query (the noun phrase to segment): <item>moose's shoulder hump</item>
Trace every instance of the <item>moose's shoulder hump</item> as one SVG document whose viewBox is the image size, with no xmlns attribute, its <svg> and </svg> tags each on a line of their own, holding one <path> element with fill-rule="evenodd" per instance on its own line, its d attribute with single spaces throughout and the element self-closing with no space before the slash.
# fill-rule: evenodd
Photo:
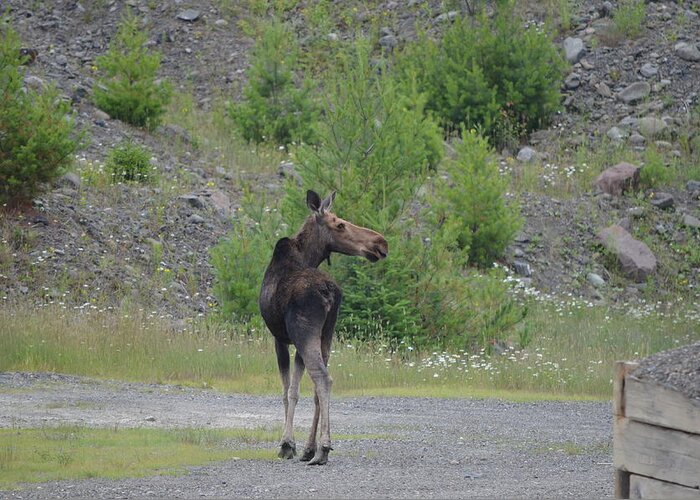
<svg viewBox="0 0 700 500">
<path fill-rule="evenodd" d="M 273 256 L 275 258 L 282 258 L 290 254 L 292 247 L 292 242 L 290 238 L 284 237 L 277 241 L 274 249 Z"/>
</svg>

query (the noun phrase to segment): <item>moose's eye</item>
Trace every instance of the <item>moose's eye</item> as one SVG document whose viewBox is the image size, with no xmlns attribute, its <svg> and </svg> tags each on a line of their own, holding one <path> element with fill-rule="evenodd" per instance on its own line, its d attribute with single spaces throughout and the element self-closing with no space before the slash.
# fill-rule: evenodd
<svg viewBox="0 0 700 500">
<path fill-rule="evenodd" d="M 341 230 L 345 230 L 345 224 L 341 222 L 342 223 L 337 224 L 337 229 L 343 231 Z"/>
</svg>

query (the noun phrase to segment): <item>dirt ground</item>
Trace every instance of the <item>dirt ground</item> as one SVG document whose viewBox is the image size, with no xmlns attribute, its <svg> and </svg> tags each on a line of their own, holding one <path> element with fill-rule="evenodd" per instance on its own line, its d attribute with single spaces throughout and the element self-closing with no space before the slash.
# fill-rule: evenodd
<svg viewBox="0 0 700 500">
<path fill-rule="evenodd" d="M 328 466 L 310 467 L 298 461 L 233 460 L 206 466 L 192 467 L 180 477 L 164 476 L 117 480 L 93 479 L 32 484 L 20 491 L 0 491 L 1 498 L 127 498 L 144 497 L 193 498 L 197 497 L 280 498 L 606 498 L 613 494 L 612 439 L 612 415 L 610 402 L 550 402 L 516 403 L 498 400 L 363 397 L 344 398 L 334 397 L 331 405 L 332 433 L 349 435 L 368 434 L 367 439 L 334 440 Z M 93 426 L 196 428 L 271 426 L 282 422 L 282 405 L 279 397 L 230 394 L 174 386 L 116 382 L 44 373 L 0 373 L 0 427 L 37 427 L 70 424 Z M 298 449 L 302 446 L 312 417 L 312 399 L 301 398 L 295 426 Z"/>
</svg>

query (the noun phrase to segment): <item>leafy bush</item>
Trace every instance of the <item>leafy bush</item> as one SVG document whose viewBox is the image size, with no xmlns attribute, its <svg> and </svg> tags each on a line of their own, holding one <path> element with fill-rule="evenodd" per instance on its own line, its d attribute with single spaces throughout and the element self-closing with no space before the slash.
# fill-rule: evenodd
<svg viewBox="0 0 700 500">
<path fill-rule="evenodd" d="M 295 85 L 293 70 L 296 64 L 297 54 L 296 40 L 283 23 L 276 21 L 267 25 L 253 51 L 252 65 L 248 73 L 248 83 L 244 90 L 245 101 L 239 104 L 231 104 L 229 111 L 233 119 L 238 126 L 245 140 L 259 143 L 269 141 L 281 145 L 288 145 L 294 142 L 312 142 L 314 137 L 313 126 L 318 114 L 317 108 L 311 97 L 313 89 L 310 80 L 304 80 L 299 88 Z"/>
<path fill-rule="evenodd" d="M 171 96 L 171 87 L 167 82 L 157 79 L 157 73 L 160 67 L 161 55 L 148 50 L 146 46 L 147 34 L 139 24 L 139 19 L 132 15 L 123 17 L 116 35 L 110 44 L 108 52 L 96 59 L 96 66 L 102 75 L 94 88 L 94 100 L 96 105 L 112 117 L 139 127 L 144 127 L 150 130 L 154 129 L 160 122 Z"/>
<path fill-rule="evenodd" d="M 479 128 L 496 147 L 509 145 L 521 135 L 545 124 L 559 105 L 561 80 L 564 67 L 563 59 L 548 33 L 534 26 L 524 27 L 523 20 L 514 12 L 514 1 L 499 2 L 495 16 L 490 19 L 484 11 L 474 18 L 466 17 L 457 20 L 449 27 L 440 41 L 436 42 L 424 37 L 406 47 L 397 62 L 397 71 L 404 81 L 416 81 L 420 90 L 427 95 L 427 108 L 436 113 L 447 130 L 464 125 L 468 128 Z"/>
<path fill-rule="evenodd" d="M 463 130 L 461 141 L 456 143 L 457 159 L 447 162 L 446 168 L 447 178 L 439 178 L 436 183 L 435 198 L 430 217 L 438 232 L 442 233 L 447 245 L 453 245 L 461 251 L 465 261 L 484 267 L 490 267 L 496 259 L 502 256 L 503 252 L 521 226 L 521 219 L 517 208 L 507 203 L 504 197 L 507 186 L 507 180 L 501 176 L 488 143 L 475 132 Z"/>
<path fill-rule="evenodd" d="M 140 146 L 131 142 L 127 142 L 112 149 L 106 161 L 106 170 L 111 176 L 113 182 L 147 182 L 153 179 L 154 175 L 154 168 L 151 164 L 151 155 L 147 150 Z"/>
<path fill-rule="evenodd" d="M 281 234 L 286 228 L 278 211 L 265 205 L 264 201 L 258 200 L 249 192 L 244 198 L 241 211 L 233 222 L 233 229 L 226 238 L 211 250 L 211 262 L 215 270 L 214 294 L 217 298 L 224 316 L 247 322 L 252 318 L 259 316 L 258 297 L 263 276 L 270 259 L 276 240 L 288 234 Z"/>
<path fill-rule="evenodd" d="M 394 80 L 384 72 L 379 73 L 369 62 L 369 45 L 363 41 L 358 41 L 354 50 L 339 56 L 335 73 L 329 75 L 324 83 L 326 102 L 318 128 L 318 145 L 304 145 L 293 152 L 297 171 L 302 180 L 302 189 L 294 182 L 288 183 L 282 209 L 291 225 L 301 222 L 307 213 L 302 194 L 306 188 L 325 193 L 335 190 L 339 193 L 335 205 L 344 216 L 359 224 L 371 226 L 384 231 L 402 215 L 424 181 L 429 168 L 433 167 L 440 161 L 443 147 L 438 127 L 423 111 L 424 100 L 418 96 L 412 101 L 398 93 Z"/>
<path fill-rule="evenodd" d="M 73 136 L 74 123 L 69 114 L 70 104 L 61 98 L 56 88 L 52 86 L 42 92 L 23 89 L 23 74 L 21 70 L 20 43 L 19 36 L 8 26 L 0 35 L 0 203 L 12 203 L 30 199 L 40 191 L 44 184 L 56 179 L 72 163 L 72 154 L 78 146 L 77 139 Z"/>
</svg>

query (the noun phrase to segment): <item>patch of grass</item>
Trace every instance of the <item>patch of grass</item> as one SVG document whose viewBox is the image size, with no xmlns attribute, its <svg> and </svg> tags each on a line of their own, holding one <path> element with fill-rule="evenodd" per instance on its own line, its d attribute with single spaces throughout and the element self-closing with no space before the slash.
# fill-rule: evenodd
<svg viewBox="0 0 700 500">
<path fill-rule="evenodd" d="M 451 352 L 418 352 L 408 345 L 398 354 L 381 342 L 353 343 L 336 340 L 329 365 L 334 381 L 334 397 L 365 395 L 498 398 L 520 401 L 610 399 L 612 389 L 612 372 L 615 361 L 639 359 L 656 352 L 700 340 L 698 306 L 690 301 L 668 306 L 653 301 L 622 305 L 617 310 L 579 301 L 563 302 L 526 289 L 521 292 L 530 309 L 526 326 L 533 335 L 526 347 L 516 347 L 518 338 L 497 353 L 461 351 Z M 254 394 L 279 394 L 281 390 L 272 337 L 256 323 L 234 326 L 211 319 L 190 324 L 185 330 L 170 329 L 163 318 L 137 311 L 72 311 L 53 306 L 39 309 L 6 308 L 0 309 L 0 371 L 48 371 L 97 377 L 158 383 L 178 383 L 183 385 Z M 306 398 L 312 394 L 312 383 L 305 376 L 302 380 L 302 391 Z"/>
<path fill-rule="evenodd" d="M 248 144 L 234 133 L 235 126 L 226 113 L 227 103 L 220 97 L 211 107 L 211 111 L 205 110 L 196 104 L 192 92 L 182 89 L 174 93 L 165 117 L 165 123 L 176 123 L 188 132 L 189 140 L 179 134 L 169 140 L 175 154 L 184 155 L 191 149 L 198 149 L 200 154 L 211 159 L 210 164 L 219 166 L 231 174 L 239 176 L 251 173 L 258 175 L 275 175 L 277 167 L 281 161 L 287 158 L 287 153 L 267 144 L 255 145 Z"/>
<path fill-rule="evenodd" d="M 620 0 L 616 9 L 613 14 L 613 21 L 615 29 L 618 33 L 628 38 L 635 38 L 641 35 L 643 31 L 643 24 L 646 13 L 646 2 L 643 0 Z"/>
<path fill-rule="evenodd" d="M 272 446 L 261 449 L 247 449 L 249 443 L 272 442 L 278 440 L 279 432 L 266 429 L 183 429 L 175 430 L 153 429 L 114 429 L 88 428 L 77 426 L 63 426 L 54 428 L 10 429 L 0 429 L 0 489 L 19 488 L 20 484 L 69 479 L 82 479 L 98 477 L 113 479 L 154 475 L 173 475 L 186 473 L 185 467 L 232 459 L 276 460 L 276 449 Z"/>
</svg>

